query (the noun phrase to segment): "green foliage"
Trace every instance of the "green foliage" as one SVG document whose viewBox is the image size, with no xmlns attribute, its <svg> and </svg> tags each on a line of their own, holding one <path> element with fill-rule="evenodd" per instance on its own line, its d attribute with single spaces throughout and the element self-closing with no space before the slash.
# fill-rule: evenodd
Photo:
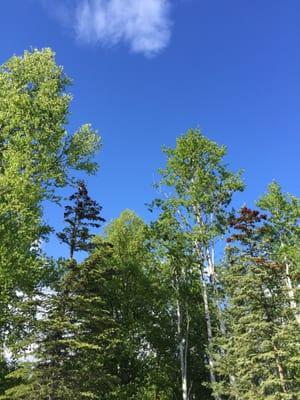
<svg viewBox="0 0 300 400">
<path fill-rule="evenodd" d="M 215 342 L 215 355 L 218 374 L 223 378 L 214 387 L 215 391 L 230 398 L 238 400 L 270 399 L 297 399 L 300 393 L 299 356 L 299 329 L 287 302 L 283 271 L 280 264 L 276 264 L 269 258 L 270 252 L 270 230 L 266 216 L 244 207 L 239 216 L 230 220 L 235 232 L 227 241 L 237 245 L 228 247 L 226 263 L 222 270 L 222 282 L 226 296 L 224 300 L 226 305 L 224 317 L 227 328 L 226 336 L 220 336 Z"/>
<path fill-rule="evenodd" d="M 169 212 L 163 212 L 151 226 L 152 245 L 156 250 L 156 256 L 159 261 L 159 270 L 160 284 L 167 294 L 165 306 L 168 311 L 169 324 L 167 333 L 171 338 L 168 345 L 173 350 L 173 358 L 172 363 L 176 365 L 177 370 L 180 370 L 180 345 L 184 342 L 185 346 L 184 350 L 187 354 L 187 378 L 190 397 L 210 399 L 210 390 L 202 384 L 209 379 L 205 361 L 207 339 L 203 306 L 201 300 L 201 274 L 195 254 L 193 244 L 188 233 L 182 231 L 179 223 Z M 176 391 L 180 396 L 181 390 L 180 380 L 177 372 L 176 383 Z M 178 307 L 181 315 L 180 319 L 178 315 Z"/>
<path fill-rule="evenodd" d="M 58 238 L 64 243 L 68 245 L 70 250 L 70 258 L 73 259 L 74 252 L 79 251 L 88 251 L 93 248 L 92 239 L 95 236 L 90 232 L 90 228 L 100 228 L 100 222 L 106 221 L 100 215 L 102 208 L 95 201 L 90 198 L 85 184 L 83 181 L 79 181 L 77 191 L 69 197 L 70 204 L 65 207 L 64 218 L 65 222 L 67 225 L 61 233 L 57 234 Z"/>
<path fill-rule="evenodd" d="M 152 393 L 163 398 L 171 391 L 173 375 L 170 376 L 170 369 L 173 373 L 172 363 L 168 354 L 168 344 L 166 336 L 170 333 L 165 331 L 164 325 L 167 321 L 166 310 L 162 307 L 166 306 L 166 295 L 157 275 L 157 264 L 151 252 L 147 228 L 144 222 L 130 210 L 125 210 L 120 216 L 109 224 L 106 229 L 106 238 L 112 246 L 114 264 L 118 270 L 111 287 L 109 302 L 112 306 L 112 310 L 120 327 L 121 335 L 115 362 L 119 385 L 112 399 L 139 399 Z"/>
<path fill-rule="evenodd" d="M 222 161 L 226 153 L 226 148 L 217 144 L 203 136 L 199 130 L 194 130 L 190 129 L 185 135 L 180 136 L 177 140 L 175 149 L 169 149 L 165 148 L 164 152 L 167 156 L 167 165 L 165 169 L 158 170 L 163 178 L 158 186 L 166 193 L 167 197 L 162 201 L 157 201 L 158 205 L 162 205 L 174 211 L 175 215 L 179 215 L 178 208 L 182 214 L 181 218 L 184 225 L 189 226 L 195 224 L 194 228 L 198 236 L 202 241 L 207 242 L 215 236 L 224 232 L 225 219 L 226 215 L 225 211 L 231 200 L 233 193 L 243 189 L 243 184 L 240 177 L 240 173 L 235 174 L 229 171 Z M 201 218 L 201 225 L 200 225 L 196 218 Z"/>
<path fill-rule="evenodd" d="M 237 400 L 297 400 L 300 396 L 300 309 L 300 200 L 294 196 L 284 193 L 276 182 L 271 183 L 266 194 L 257 203 L 265 214 L 243 207 L 237 217 L 230 209 L 231 199 L 235 192 L 244 190 L 240 173 L 232 173 L 224 162 L 226 148 L 208 139 L 198 130 L 191 129 L 178 138 L 174 149 L 164 148 L 167 159 L 166 167 L 160 170 L 161 180 L 157 186 L 161 195 L 150 208 L 159 207 L 159 216 L 149 225 L 128 209 L 106 226 L 103 236 L 95 236 L 89 228 L 99 228 L 101 207 L 89 197 L 84 182 L 80 181 L 65 210 L 65 228 L 57 237 L 70 248 L 70 259 L 50 259 L 41 251 L 41 245 L 53 229 L 42 219 L 45 200 L 60 202 L 56 189 L 75 184 L 74 170 L 96 173 L 97 167 L 92 158 L 101 145 L 100 136 L 86 123 L 72 134 L 67 129 L 71 96 L 68 90 L 70 80 L 55 60 L 55 55 L 51 49 L 27 51 L 20 57 L 14 56 L 0 67 L 0 340 L 2 348 L 0 363 L 0 398 L 26 400 L 80 400 L 84 399 L 119 400 L 190 400 L 194 399 Z M 217 268 L 214 257 L 215 244 L 231 229 L 224 263 Z M 82 263 L 76 263 L 73 253 L 84 250 L 88 255 Z"/>
<path fill-rule="evenodd" d="M 300 326 L 300 249 L 299 245 L 300 235 L 300 200 L 296 197 L 292 195 L 283 193 L 281 187 L 275 181 L 268 186 L 268 192 L 257 202 L 258 206 L 268 214 L 268 227 L 270 246 L 270 256 L 274 262 L 281 263 L 283 268 L 285 268 L 285 276 L 288 286 L 286 296 L 290 296 L 290 300 L 294 303 L 294 312 Z"/>
<path fill-rule="evenodd" d="M 7 288 L 15 290 L 15 285 L 21 286 L 27 272 L 32 281 L 41 264 L 36 259 L 36 252 L 34 247 L 50 230 L 42 220 L 42 200 L 47 199 L 57 199 L 55 191 L 57 186 L 64 186 L 71 178 L 69 172 L 70 168 L 83 169 L 89 172 L 95 171 L 96 165 L 90 160 L 100 145 L 100 139 L 89 126 L 85 125 L 72 135 L 66 131 L 71 97 L 66 90 L 70 81 L 64 73 L 62 68 L 55 63 L 55 55 L 50 49 L 27 51 L 20 57 L 14 56 L 0 67 L 0 199 L 0 268 L 1 282 L 5 282 Z"/>
<path fill-rule="evenodd" d="M 166 168 L 159 171 L 162 177 L 161 181 L 157 186 L 163 195 L 152 203 L 161 209 L 163 219 L 180 230 L 181 234 L 188 245 L 184 244 L 185 249 L 193 254 L 195 263 L 197 264 L 199 280 L 202 286 L 199 294 L 198 309 L 205 310 L 202 314 L 202 320 L 206 326 L 206 333 L 205 344 L 210 345 L 215 331 L 222 324 L 217 315 L 218 305 L 214 296 L 217 291 L 216 280 L 217 282 L 214 260 L 214 249 L 215 243 L 227 230 L 227 220 L 229 213 L 228 209 L 233 195 L 236 191 L 242 191 L 244 186 L 242 182 L 240 173 L 235 174 L 229 171 L 223 160 L 226 153 L 225 147 L 219 145 L 203 136 L 200 131 L 191 129 L 177 139 L 175 149 L 163 149 L 168 158 Z M 211 384 L 215 382 L 216 378 L 213 366 L 213 360 L 207 350 L 204 364 L 209 364 Z M 170 240 L 168 251 L 172 251 L 172 245 Z M 175 249 L 179 243 L 173 241 Z M 191 272 L 191 262 L 187 260 Z M 193 319 L 197 322 L 197 317 L 193 314 Z M 199 338 L 204 333 L 200 331 Z M 187 378 L 182 377 L 182 382 Z M 217 396 L 215 400 L 220 400 Z M 193 282 L 197 281 L 194 277 Z M 200 325 L 203 330 L 203 324 Z"/>
<path fill-rule="evenodd" d="M 19 307 L 18 293 L 31 297 L 36 288 L 43 280 L 49 271 L 48 262 L 41 251 L 41 242 L 46 239 L 51 230 L 43 220 L 43 201 L 47 199 L 57 201 L 58 197 L 56 191 L 57 187 L 62 187 L 73 180 L 70 169 L 80 169 L 90 173 L 96 171 L 96 165 L 91 159 L 100 145 L 100 137 L 86 124 L 73 135 L 66 130 L 71 97 L 67 90 L 70 81 L 55 61 L 55 55 L 50 49 L 26 51 L 21 57 L 14 56 L 0 67 L 0 283 L 1 298 L 0 303 L 0 333 L 2 341 L 16 326 L 14 313 Z M 26 329 L 25 318 L 18 330 Z"/>
<path fill-rule="evenodd" d="M 16 178 L 21 176 L 26 179 L 30 178 L 33 184 L 43 185 L 43 189 L 48 189 L 55 185 L 64 185 L 68 177 L 68 167 L 84 169 L 90 171 L 95 170 L 95 164 L 90 162 L 90 158 L 99 147 L 99 138 L 91 129 L 89 125 L 85 125 L 72 136 L 66 131 L 71 95 L 65 91 L 70 80 L 64 73 L 62 67 L 56 65 L 54 53 L 49 49 L 39 51 L 25 52 L 22 57 L 13 57 L 0 68 L 0 119 L 1 133 L 0 138 L 2 150 L 1 157 L 3 174 Z"/>
<path fill-rule="evenodd" d="M 110 372 L 112 359 L 118 342 L 118 327 L 110 313 L 104 300 L 110 279 L 114 273 L 111 263 L 111 247 L 103 244 L 102 248 L 93 257 L 78 265 L 74 260 L 69 263 L 56 292 L 45 293 L 40 295 L 40 318 L 37 322 L 29 344 L 19 355 L 30 357 L 33 361 L 22 366 L 10 375 L 9 379 L 19 377 L 20 383 L 5 392 L 4 399 L 24 398 L 28 399 L 45 399 L 52 398 L 64 400 L 88 398 L 101 399 L 103 394 L 108 392 L 111 385 L 115 382 L 115 378 Z M 90 373 L 100 369 L 101 373 Z"/>
</svg>

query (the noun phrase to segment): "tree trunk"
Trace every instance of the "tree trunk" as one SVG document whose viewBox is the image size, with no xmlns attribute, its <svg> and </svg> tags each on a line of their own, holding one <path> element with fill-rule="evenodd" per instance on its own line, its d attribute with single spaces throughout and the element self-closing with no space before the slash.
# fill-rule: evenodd
<svg viewBox="0 0 300 400">
<path fill-rule="evenodd" d="M 273 349 L 275 353 L 275 359 L 278 372 L 278 374 L 283 393 L 288 393 L 287 387 L 286 387 L 284 371 L 283 367 L 279 359 L 278 355 L 278 351 L 277 347 L 273 344 Z"/>
<path fill-rule="evenodd" d="M 179 340 L 180 359 L 181 377 L 182 396 L 182 400 L 188 400 L 187 375 L 187 342 L 186 338 L 184 338 L 182 330 L 182 313 L 180 303 L 178 299 L 177 300 L 177 332 Z"/>
<path fill-rule="evenodd" d="M 210 312 L 208 298 L 207 290 L 207 286 L 203 272 L 202 273 L 202 284 L 203 296 L 204 308 L 206 325 L 207 331 L 208 345 L 211 346 L 213 337 L 212 330 L 211 314 Z M 214 371 L 214 363 L 212 357 L 211 358 L 209 351 L 208 353 L 208 358 L 209 368 L 210 380 L 211 384 L 215 384 L 217 381 L 216 382 L 216 377 Z M 216 400 L 221 400 L 219 396 L 215 394 L 214 396 Z"/>
<path fill-rule="evenodd" d="M 207 333 L 208 345 L 210 346 L 212 343 L 213 335 L 212 330 L 212 326 L 211 315 L 209 305 L 207 285 L 206 278 L 204 274 L 203 266 L 202 263 L 200 266 L 201 272 L 202 296 L 203 298 L 205 318 Z M 217 382 L 214 370 L 214 362 L 211 356 L 209 350 L 207 354 L 208 358 L 210 381 L 213 386 Z M 196 249 L 199 259 L 199 260 L 203 259 L 200 248 L 199 249 L 200 244 L 196 242 Z M 221 400 L 221 396 L 214 394 L 215 400 Z"/>
<path fill-rule="evenodd" d="M 290 303 L 290 308 L 292 309 L 295 316 L 295 318 L 298 324 L 300 325 L 300 312 L 299 312 L 295 298 L 294 291 L 290 275 L 290 268 L 289 264 L 286 259 L 285 261 L 285 265 L 286 269 L 285 273 L 286 277 L 286 283 L 288 294 L 289 299 Z"/>
<path fill-rule="evenodd" d="M 218 288 L 217 287 L 217 279 L 215 269 L 214 253 L 214 249 L 212 245 L 211 252 L 207 249 L 206 255 L 208 266 L 208 272 L 210 281 L 213 286 L 213 292 L 215 293 L 216 297 L 216 301 L 217 317 L 219 324 L 219 328 L 222 335 L 225 336 L 226 334 L 226 329 L 224 321 L 222 317 L 222 311 L 221 307 L 220 302 L 217 297 Z M 236 381 L 234 376 L 233 375 L 229 375 L 229 380 L 232 385 L 235 385 Z M 223 352 L 222 356 L 225 356 L 224 352 Z"/>
<path fill-rule="evenodd" d="M 288 393 L 288 390 L 286 385 L 285 378 L 284 369 L 280 361 L 279 354 L 278 356 L 279 350 L 271 338 L 272 347 L 273 347 L 275 361 L 279 378 L 281 387 L 283 392 L 284 393 Z M 265 302 L 263 304 L 267 322 L 273 322 L 271 317 L 270 316 L 268 308 Z M 262 298 L 265 298 L 265 291 L 263 287 L 261 287 L 261 292 Z"/>
<path fill-rule="evenodd" d="M 207 255 L 210 249 L 206 248 L 202 249 L 200 243 L 195 239 L 195 250 L 198 256 L 200 264 L 201 275 L 202 293 L 203 300 L 204 306 L 205 319 L 207 332 L 208 346 L 210 347 L 212 344 L 213 335 L 212 330 L 212 323 L 208 297 L 207 283 L 205 275 L 203 262 L 206 258 L 208 266 L 208 275 L 210 280 L 214 279 L 214 265 L 207 259 Z M 217 382 L 215 373 L 214 368 L 214 363 L 213 359 L 210 354 L 210 351 L 207 352 L 208 359 L 210 379 L 211 384 L 213 385 Z M 203 224 L 201 218 L 198 213 L 194 207 L 194 210 L 196 221 L 200 228 Z M 215 400 L 221 400 L 221 397 L 217 394 L 213 394 Z"/>
</svg>

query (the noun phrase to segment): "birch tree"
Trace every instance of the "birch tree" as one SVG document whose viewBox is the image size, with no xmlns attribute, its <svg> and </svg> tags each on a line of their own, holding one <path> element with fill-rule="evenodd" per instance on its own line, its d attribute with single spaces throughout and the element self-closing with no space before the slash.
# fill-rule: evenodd
<svg viewBox="0 0 300 400">
<path fill-rule="evenodd" d="M 226 153 L 226 148 L 217 144 L 203 136 L 200 131 L 191 129 L 184 135 L 180 136 L 177 140 L 175 149 L 163 148 L 167 158 L 167 164 L 165 169 L 159 170 L 162 178 L 158 185 L 163 196 L 154 203 L 163 210 L 169 210 L 179 222 L 182 230 L 188 233 L 194 247 L 194 252 L 196 256 L 201 277 L 202 293 L 202 299 L 204 307 L 208 345 L 211 344 L 214 332 L 213 309 L 216 305 L 213 298 L 213 292 L 216 288 L 217 279 L 215 268 L 215 243 L 223 234 L 226 230 L 226 218 L 233 193 L 243 189 L 243 184 L 240 177 L 240 173 L 235 174 L 229 171 L 223 160 Z M 207 356 L 209 368 L 211 385 L 217 380 L 214 368 L 214 360 L 208 351 Z M 219 396 L 215 395 L 216 400 L 219 400 Z"/>
<path fill-rule="evenodd" d="M 198 314 L 195 319 L 195 297 L 196 293 L 199 295 L 199 271 L 196 265 L 191 242 L 187 234 L 181 230 L 178 221 L 169 213 L 165 211 L 160 216 L 156 222 L 152 224 L 152 230 L 155 240 L 156 250 L 159 260 L 163 285 L 168 288 L 169 298 L 168 306 L 170 309 L 170 314 L 173 315 L 176 332 L 175 340 L 180 368 L 180 388 L 182 399 L 187 400 L 193 394 L 198 393 L 197 386 L 193 380 L 195 376 L 192 372 L 195 368 L 196 363 L 192 356 L 191 348 L 193 348 L 193 353 L 199 354 L 199 349 L 192 337 L 192 333 L 195 323 L 198 319 Z M 196 303 L 199 307 L 197 300 Z"/>
</svg>

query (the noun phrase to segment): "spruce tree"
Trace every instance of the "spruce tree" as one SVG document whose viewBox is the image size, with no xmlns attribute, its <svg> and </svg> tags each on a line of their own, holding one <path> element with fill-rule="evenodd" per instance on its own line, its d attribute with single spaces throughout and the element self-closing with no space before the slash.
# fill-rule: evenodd
<svg viewBox="0 0 300 400">
<path fill-rule="evenodd" d="M 283 272 L 282 263 L 274 262 L 270 257 L 270 229 L 266 216 L 258 211 L 243 207 L 239 216 L 232 218 L 230 222 L 234 232 L 228 239 L 227 258 L 222 273 L 222 282 L 225 293 L 224 302 L 225 309 L 223 316 L 227 328 L 226 333 L 215 340 L 215 350 L 216 370 L 220 378 L 218 383 L 213 386 L 215 393 L 237 400 L 295 400 L 299 398 L 299 345 L 296 322 L 285 296 L 285 289 L 282 284 Z M 229 381 L 228 376 L 234 377 Z"/>
<path fill-rule="evenodd" d="M 100 215 L 102 207 L 89 197 L 87 189 L 84 181 L 79 181 L 77 191 L 69 197 L 70 205 L 65 206 L 64 219 L 67 225 L 62 232 L 57 235 L 62 242 L 68 245 L 70 254 L 70 259 L 73 259 L 75 251 L 90 251 L 93 246 L 91 239 L 95 236 L 90 231 L 91 227 L 96 228 L 100 228 L 100 222 L 106 221 Z"/>
<path fill-rule="evenodd" d="M 106 243 L 98 244 L 97 250 L 87 260 L 79 265 L 74 258 L 65 261 L 63 274 L 54 291 L 41 291 L 39 298 L 39 317 L 29 345 L 18 355 L 23 355 L 25 362 L 21 363 L 19 368 L 10 375 L 10 379 L 19 379 L 17 384 L 5 392 L 4 399 L 50 399 L 61 400 L 91 398 L 100 399 L 108 392 L 113 378 L 109 372 L 110 354 L 116 335 L 117 327 L 108 311 L 103 296 L 108 289 L 107 284 L 114 272 L 111 257 L 111 246 Z M 65 229 L 63 238 L 70 248 L 70 254 L 72 258 L 75 251 L 82 250 L 86 251 L 92 248 L 91 240 L 93 236 L 89 231 L 90 226 L 97 227 L 103 219 L 99 214 L 101 208 L 94 201 L 89 198 L 85 185 L 80 182 L 78 191 L 70 198 L 76 202 L 74 207 L 67 206 L 66 219 L 69 226 Z"/>
<path fill-rule="evenodd" d="M 272 235 L 272 248 L 270 256 L 274 262 L 278 262 L 282 264 L 284 270 L 283 279 L 283 283 L 286 289 L 285 295 L 288 300 L 290 308 L 293 310 L 294 316 L 300 328 L 300 247 L 299 243 L 300 239 L 300 199 L 290 194 L 283 193 L 282 189 L 278 183 L 274 182 L 269 185 L 267 193 L 261 197 L 257 204 L 263 210 L 268 214 L 268 225 Z"/>
</svg>

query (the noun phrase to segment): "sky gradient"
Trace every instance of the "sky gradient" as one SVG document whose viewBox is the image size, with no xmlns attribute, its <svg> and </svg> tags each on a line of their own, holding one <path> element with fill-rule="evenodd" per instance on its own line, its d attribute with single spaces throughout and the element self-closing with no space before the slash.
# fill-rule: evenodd
<svg viewBox="0 0 300 400">
<path fill-rule="evenodd" d="M 234 199 L 237 207 L 246 202 L 250 207 L 266 189 L 268 183 L 275 179 L 289 192 L 299 196 L 300 94 L 300 2 L 296 0 L 121 0 L 78 1 L 58 0 L 2 0 L 1 4 L 0 23 L 0 63 L 4 62 L 14 54 L 20 55 L 25 49 L 50 47 L 57 53 L 57 59 L 74 82 L 71 90 L 74 95 L 70 119 L 70 129 L 74 130 L 83 123 L 89 122 L 102 134 L 103 148 L 97 157 L 101 168 L 97 176 L 87 179 L 91 194 L 103 207 L 103 216 L 108 220 L 116 217 L 124 208 L 131 208 L 148 221 L 149 215 L 145 204 L 156 196 L 151 184 L 157 177 L 156 170 L 164 165 L 164 157 L 161 152 L 161 145 L 174 146 L 176 137 L 191 127 L 199 127 L 206 136 L 228 147 L 227 161 L 233 170 L 244 169 L 244 178 L 247 186 L 245 192 Z M 55 207 L 45 207 L 46 219 L 57 226 L 64 210 L 54 215 Z M 50 251 L 56 253 L 56 244 L 50 244 Z"/>
</svg>

